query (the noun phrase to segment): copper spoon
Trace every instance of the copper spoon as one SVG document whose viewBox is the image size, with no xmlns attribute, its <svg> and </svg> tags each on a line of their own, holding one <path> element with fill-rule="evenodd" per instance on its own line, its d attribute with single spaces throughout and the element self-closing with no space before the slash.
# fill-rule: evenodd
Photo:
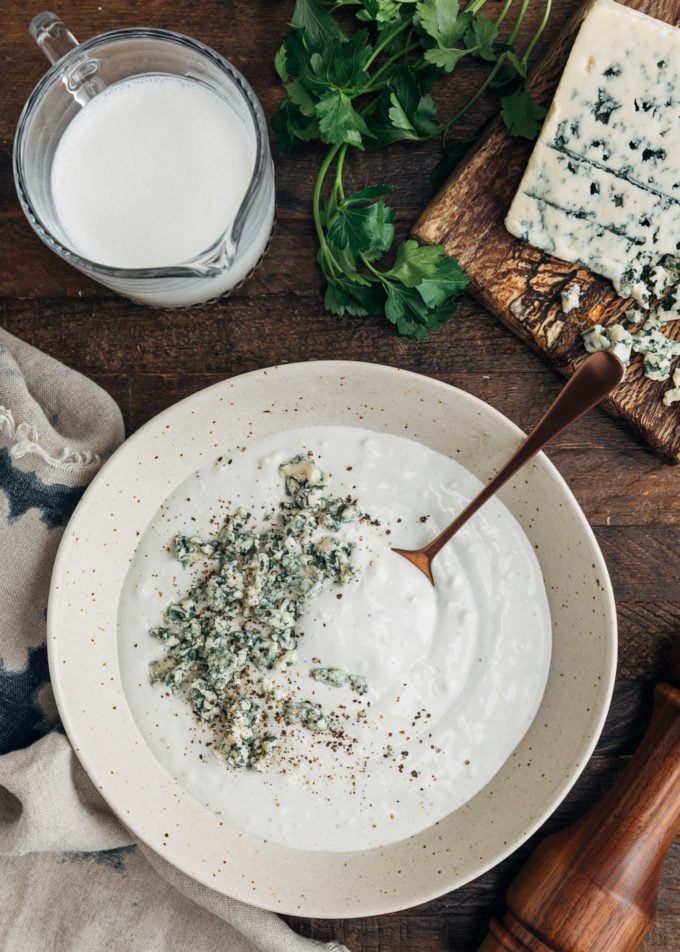
<svg viewBox="0 0 680 952">
<path fill-rule="evenodd" d="M 453 521 L 450 525 L 425 546 L 416 550 L 405 550 L 396 548 L 392 550 L 412 563 L 434 584 L 432 572 L 432 561 L 439 552 L 462 527 L 512 476 L 553 438 L 596 405 L 620 383 L 625 371 L 623 364 L 615 355 L 607 351 L 599 351 L 586 358 L 564 387 L 535 428 L 527 437 L 510 459 L 482 490 Z"/>
</svg>

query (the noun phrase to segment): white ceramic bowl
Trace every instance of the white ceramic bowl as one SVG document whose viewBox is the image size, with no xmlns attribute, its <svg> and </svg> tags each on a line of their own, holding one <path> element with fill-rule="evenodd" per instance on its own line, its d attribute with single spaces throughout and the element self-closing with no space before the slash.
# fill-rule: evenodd
<svg viewBox="0 0 680 952">
<path fill-rule="evenodd" d="M 165 497 L 196 468 L 215 458 L 228 446 L 293 427 L 324 424 L 351 425 L 410 437 L 454 458 L 484 480 L 512 453 L 522 433 L 497 411 L 464 392 L 422 376 L 378 365 L 347 362 L 315 362 L 275 367 L 233 378 L 196 394 L 159 415 L 131 437 L 102 469 L 84 496 L 66 530 L 55 564 L 48 615 L 49 663 L 58 706 L 66 731 L 85 769 L 117 815 L 133 834 L 190 876 L 227 895 L 277 912 L 316 917 L 369 916 L 412 906 L 461 886 L 509 855 L 550 815 L 572 786 L 592 753 L 610 702 L 616 663 L 616 620 L 612 589 L 600 550 L 580 508 L 556 469 L 542 454 L 500 494 L 533 543 L 543 572 L 553 621 L 552 663 L 544 699 L 529 732 L 496 776 L 471 802 L 420 834 L 386 847 L 345 853 L 299 852 L 265 842 L 231 828 L 187 793 L 151 755 L 129 711 L 118 670 L 117 615 L 119 593 L 139 537 Z"/>
</svg>

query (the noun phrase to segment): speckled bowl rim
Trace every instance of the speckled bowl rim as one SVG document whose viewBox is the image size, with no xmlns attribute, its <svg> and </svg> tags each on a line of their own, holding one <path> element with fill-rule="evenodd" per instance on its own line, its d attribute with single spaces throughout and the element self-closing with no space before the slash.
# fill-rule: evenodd
<svg viewBox="0 0 680 952">
<path fill-rule="evenodd" d="M 524 470 L 523 486 L 507 488 L 501 496 L 532 539 L 542 518 L 525 517 L 513 505 L 514 492 L 528 505 L 531 494 L 539 490 L 557 513 L 554 533 L 548 524 L 549 549 L 538 558 L 564 561 L 557 532 L 561 519 L 582 557 L 583 583 L 593 601 L 587 640 L 560 617 L 563 612 L 579 615 L 584 593 L 558 609 L 560 638 L 583 637 L 581 649 L 594 655 L 582 660 L 581 652 L 567 650 L 557 672 L 555 645 L 546 695 L 532 727 L 496 777 L 466 805 L 419 835 L 384 848 L 348 853 L 310 853 L 282 848 L 231 829 L 186 793 L 149 752 L 129 712 L 118 672 L 116 617 L 97 618 L 97 599 L 86 600 L 102 569 L 104 577 L 101 597 L 117 602 L 118 592 L 107 591 L 108 554 L 89 567 L 87 582 L 78 570 L 82 558 L 123 504 L 125 479 L 116 481 L 116 472 L 129 473 L 135 460 L 140 466 L 154 439 L 169 444 L 166 433 L 229 395 L 235 415 L 239 399 L 276 402 L 285 388 L 314 395 L 314 381 L 336 389 L 356 421 L 350 424 L 339 410 L 331 419 L 291 419 L 279 430 L 314 422 L 364 426 L 418 438 L 419 426 L 460 427 L 455 457 L 486 480 L 520 439 L 523 432 L 500 413 L 476 397 L 435 379 L 384 365 L 347 361 L 315 361 L 278 365 L 228 379 L 190 396 L 159 414 L 131 436 L 99 472 L 84 495 L 66 529 L 54 565 L 48 611 L 48 655 L 53 687 L 62 722 L 76 753 L 97 789 L 130 832 L 187 875 L 223 894 L 280 913 L 321 918 L 345 918 L 388 913 L 426 902 L 461 886 L 490 869 L 516 850 L 553 812 L 574 785 L 592 753 L 603 726 L 613 692 L 617 652 L 616 615 L 613 592 L 604 560 L 589 524 L 562 477 L 543 453 Z M 407 402 L 408 420 L 385 428 L 376 407 L 361 400 L 376 393 Z M 587 708 L 572 706 L 558 724 L 552 708 L 569 700 L 568 681 L 574 691 L 584 690 Z M 562 765 L 549 765 L 558 748 L 553 733 L 575 748 Z M 435 406 L 443 407 L 441 420 L 417 424 Z M 100 665 L 108 666 L 108 680 L 99 686 L 87 679 L 103 676 Z M 543 742 L 548 754 L 539 764 L 533 750 Z M 143 792 L 146 784 L 158 797 L 152 804 Z M 467 457 L 482 453 L 474 469 Z M 168 487 L 156 497 L 157 506 L 167 494 Z M 442 434 L 434 448 L 452 436 Z M 206 459 L 220 454 L 210 449 Z M 583 720 L 577 737 L 577 717 Z"/>
</svg>

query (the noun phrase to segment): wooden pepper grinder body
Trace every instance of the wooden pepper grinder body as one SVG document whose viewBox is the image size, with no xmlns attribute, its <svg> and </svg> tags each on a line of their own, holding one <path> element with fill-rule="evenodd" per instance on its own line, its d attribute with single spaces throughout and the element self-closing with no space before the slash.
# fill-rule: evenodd
<svg viewBox="0 0 680 952">
<path fill-rule="evenodd" d="M 502 921 L 494 920 L 479 952 L 634 952 L 654 921 L 658 883 L 663 859 L 680 825 L 680 690 L 666 683 L 656 687 L 654 715 L 648 732 L 618 782 L 592 811 L 573 825 L 541 842 L 507 892 L 507 911 Z"/>
</svg>

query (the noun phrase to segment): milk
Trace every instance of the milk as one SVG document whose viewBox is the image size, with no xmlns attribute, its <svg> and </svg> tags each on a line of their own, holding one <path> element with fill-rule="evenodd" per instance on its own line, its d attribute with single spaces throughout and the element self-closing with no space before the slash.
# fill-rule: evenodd
<svg viewBox="0 0 680 952">
<path fill-rule="evenodd" d="M 62 134 L 52 162 L 51 182 L 54 207 L 68 243 L 79 254 L 97 264 L 120 268 L 161 268 L 182 265 L 205 252 L 225 234 L 233 223 L 253 176 L 257 150 L 255 134 L 225 99 L 197 81 L 169 74 L 145 74 L 111 85 L 89 102 L 74 118 Z M 170 306 L 188 304 L 219 295 L 242 279 L 257 262 L 264 249 L 271 229 L 273 211 L 273 188 L 270 209 L 244 249 L 239 246 L 236 264 L 217 276 L 167 280 L 162 288 L 141 285 L 134 296 L 149 303 Z"/>
</svg>

